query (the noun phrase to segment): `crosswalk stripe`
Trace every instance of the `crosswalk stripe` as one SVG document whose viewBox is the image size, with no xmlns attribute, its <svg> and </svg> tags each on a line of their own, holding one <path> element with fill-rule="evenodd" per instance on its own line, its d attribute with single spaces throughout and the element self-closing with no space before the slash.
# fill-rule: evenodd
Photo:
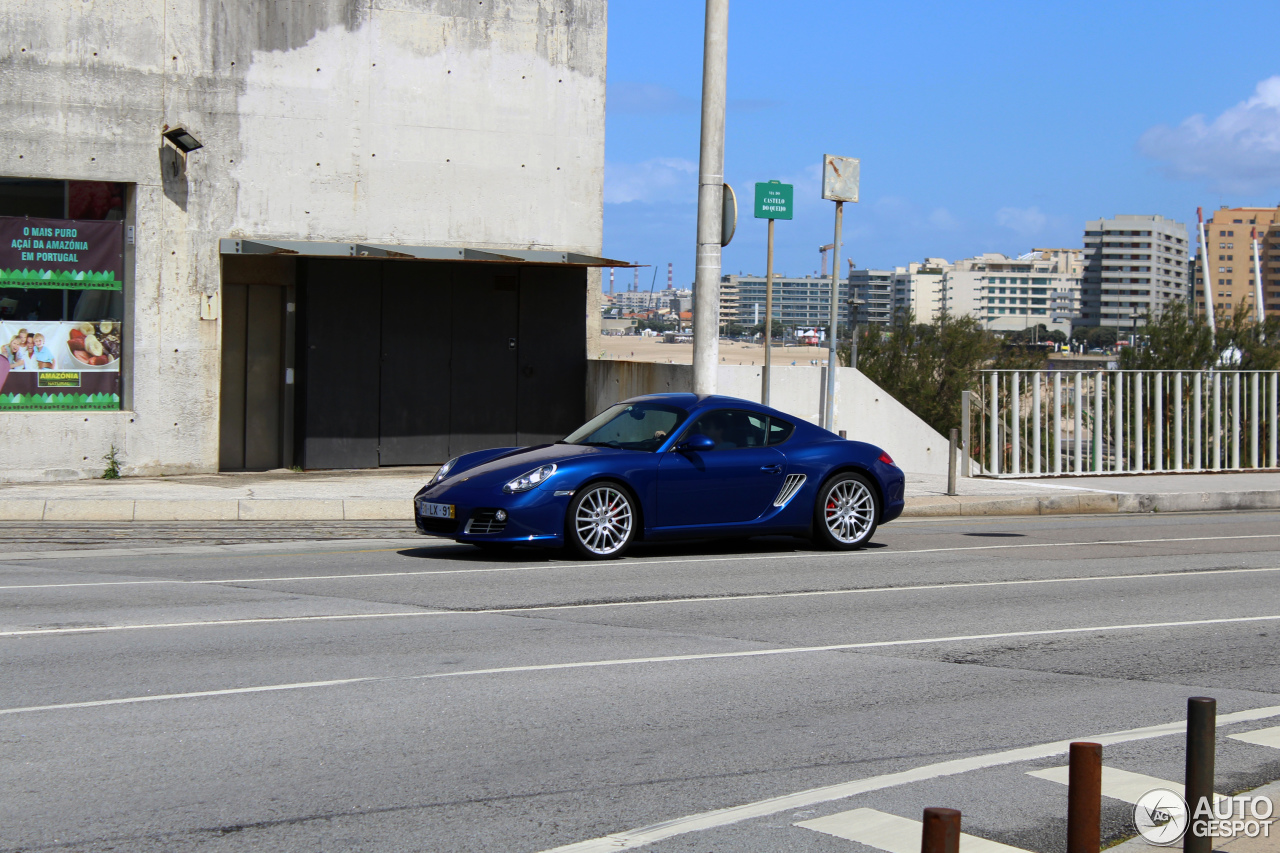
<svg viewBox="0 0 1280 853">
<path fill-rule="evenodd" d="M 1230 735 L 1229 738 L 1252 744 L 1280 749 L 1280 726 L 1238 734 Z"/>
<path fill-rule="evenodd" d="M 891 853 L 920 853 L 922 838 L 922 822 L 868 808 L 859 808 L 824 817 L 800 822 L 793 825 L 855 842 Z M 1027 853 L 1022 849 L 962 833 L 960 837 L 960 853 Z"/>
<path fill-rule="evenodd" d="M 1136 805 L 1143 795 L 1155 789 L 1165 789 L 1176 793 L 1181 797 L 1186 795 L 1183 784 L 1146 775 L 1105 766 L 1102 769 L 1102 796 Z M 1028 772 L 1028 775 L 1065 785 L 1069 785 L 1069 767 L 1064 766 Z M 1217 800 L 1228 799 L 1222 795 L 1214 794 Z"/>
</svg>

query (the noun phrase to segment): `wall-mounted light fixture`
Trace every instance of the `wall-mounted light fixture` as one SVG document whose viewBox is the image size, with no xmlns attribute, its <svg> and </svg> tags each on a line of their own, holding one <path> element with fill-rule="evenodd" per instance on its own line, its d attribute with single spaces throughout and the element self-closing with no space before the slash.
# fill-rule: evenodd
<svg viewBox="0 0 1280 853">
<path fill-rule="evenodd" d="M 166 139 L 185 155 L 203 147 L 202 143 L 183 127 L 170 129 L 166 128 L 162 132 L 162 136 Z"/>
</svg>

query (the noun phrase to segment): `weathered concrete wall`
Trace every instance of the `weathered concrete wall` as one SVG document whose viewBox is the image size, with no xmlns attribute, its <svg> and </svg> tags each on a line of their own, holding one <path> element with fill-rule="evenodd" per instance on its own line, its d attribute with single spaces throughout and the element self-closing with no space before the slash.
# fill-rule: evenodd
<svg viewBox="0 0 1280 853">
<path fill-rule="evenodd" d="M 602 246 L 606 0 L 270 0 L 0 0 L 0 176 L 115 181 L 135 184 L 137 243 L 125 359 L 130 412 L 0 414 L 0 480 L 95 476 L 110 445 L 121 448 L 129 475 L 217 470 L 219 323 L 199 320 L 200 296 L 217 292 L 220 278 L 219 239 L 228 236 L 553 249 L 599 254 Z M 185 160 L 160 145 L 163 125 L 188 127 L 206 146 Z"/>
<path fill-rule="evenodd" d="M 835 431 L 846 430 L 849 438 L 873 443 L 887 451 L 902 469 L 911 473 L 945 475 L 948 440 L 854 368 L 841 368 L 837 371 Z M 692 391 L 692 365 L 606 360 L 588 361 L 587 412 L 592 416 L 619 400 L 644 394 Z M 824 383 L 824 368 L 809 366 L 774 366 L 771 393 L 772 407 L 813 423 L 818 423 Z M 718 369 L 718 390 L 719 394 L 760 402 L 762 393 L 760 366 L 721 365 Z"/>
</svg>

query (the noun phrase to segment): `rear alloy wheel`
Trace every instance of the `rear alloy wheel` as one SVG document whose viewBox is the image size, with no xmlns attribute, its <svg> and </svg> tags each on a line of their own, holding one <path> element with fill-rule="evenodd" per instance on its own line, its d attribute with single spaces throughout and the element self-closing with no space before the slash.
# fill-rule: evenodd
<svg viewBox="0 0 1280 853">
<path fill-rule="evenodd" d="M 603 559 L 619 557 L 625 552 L 634 538 L 637 515 L 633 500 L 624 488 L 614 483 L 604 482 L 588 486 L 579 491 L 569 506 L 566 522 L 566 539 L 571 548 L 580 555 L 589 559 Z"/>
<path fill-rule="evenodd" d="M 869 480 L 859 473 L 846 472 L 834 476 L 820 490 L 815 508 L 814 537 L 818 545 L 838 550 L 855 550 L 869 542 L 876 528 L 880 510 L 876 493 Z"/>
</svg>

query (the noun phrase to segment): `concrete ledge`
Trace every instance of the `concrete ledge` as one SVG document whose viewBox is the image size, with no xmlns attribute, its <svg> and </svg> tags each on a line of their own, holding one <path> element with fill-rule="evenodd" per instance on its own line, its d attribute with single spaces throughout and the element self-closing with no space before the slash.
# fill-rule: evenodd
<svg viewBox="0 0 1280 853">
<path fill-rule="evenodd" d="M 238 520 L 238 500 L 135 500 L 133 521 L 163 521 Z"/>
<path fill-rule="evenodd" d="M 66 500 L 45 500 L 43 521 L 133 521 L 135 501 L 112 499 L 100 500 L 86 499 L 70 499 Z"/>
<path fill-rule="evenodd" d="M 344 501 L 336 499 L 330 500 L 300 499 L 278 499 L 264 500 L 242 499 L 238 501 L 239 507 L 238 520 L 269 520 L 273 521 L 290 520 L 324 520 L 339 521 L 344 520 Z"/>
<path fill-rule="evenodd" d="M 983 516 L 1028 516 L 1066 514 L 1187 512 L 1280 508 L 1280 491 L 1128 494 L 1083 493 L 1057 496 L 982 497 L 976 496 L 932 496 L 908 499 L 902 517 Z"/>
<path fill-rule="evenodd" d="M 44 519 L 45 501 L 38 499 L 6 499 L 0 501 L 0 520 L 11 521 L 40 521 Z"/>
<path fill-rule="evenodd" d="M 402 499 L 272 499 L 147 500 L 82 498 L 78 499 L 0 499 L 0 522 L 52 522 L 244 521 L 412 521 L 412 501 Z M 1280 509 L 1280 490 L 1253 491 L 1125 494 L 1090 493 L 1016 496 L 925 496 L 908 499 L 902 516 L 906 518 L 1057 515 L 1066 514 L 1185 512 Z"/>
<path fill-rule="evenodd" d="M 412 499 L 349 499 L 343 501 L 344 520 L 382 520 L 395 519 L 413 521 L 414 511 Z"/>
</svg>

